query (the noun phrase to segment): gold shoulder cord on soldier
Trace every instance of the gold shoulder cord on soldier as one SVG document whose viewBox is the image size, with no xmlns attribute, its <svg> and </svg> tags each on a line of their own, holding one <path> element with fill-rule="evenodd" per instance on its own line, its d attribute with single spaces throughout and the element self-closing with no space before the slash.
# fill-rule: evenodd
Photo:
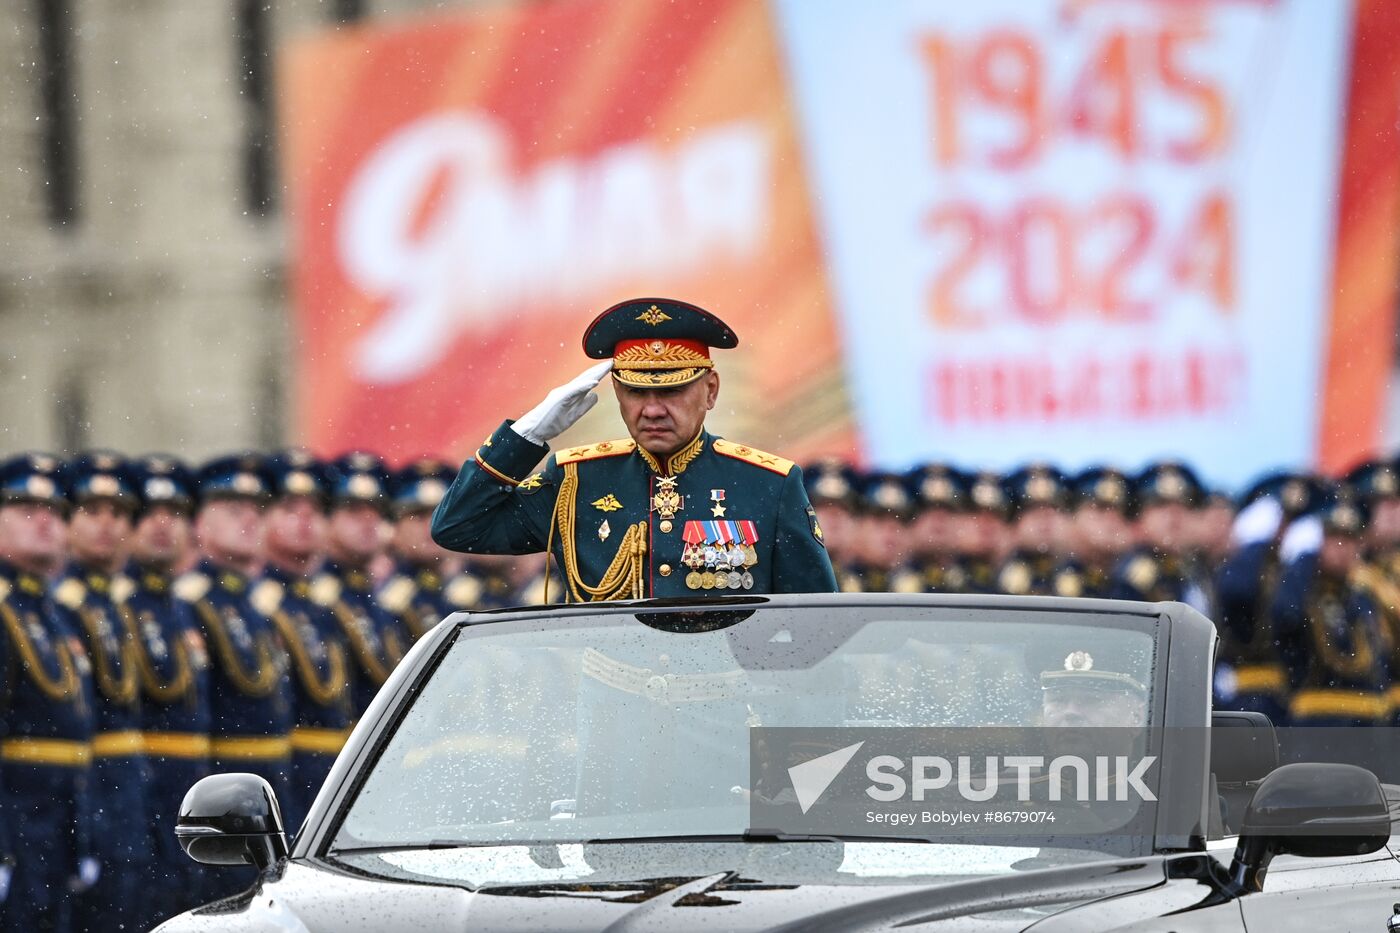
<svg viewBox="0 0 1400 933">
<path fill-rule="evenodd" d="M 328 671 L 325 679 L 321 678 L 292 619 L 280 608 L 285 594 L 282 584 L 268 578 L 257 585 L 250 597 L 256 609 L 269 618 L 280 634 L 300 680 L 313 702 L 321 706 L 329 705 L 344 695 L 348 687 L 345 653 L 341 646 L 333 642 L 326 645 Z"/>
<path fill-rule="evenodd" d="M 600 601 L 632 598 L 639 599 L 643 596 L 645 558 L 647 551 L 647 523 L 641 522 L 629 526 L 610 565 L 597 585 L 591 586 L 584 582 L 578 569 L 575 530 L 579 461 L 624 454 L 635 448 L 635 442 L 629 441 L 608 441 L 574 450 L 556 459 L 564 470 L 546 544 L 546 555 L 551 554 L 554 534 L 558 531 L 564 558 L 564 574 L 571 602 Z M 546 566 L 545 602 L 548 601 L 548 570 Z M 590 600 L 583 599 L 586 592 Z"/>
<path fill-rule="evenodd" d="M 104 649 L 100 621 L 86 604 L 86 588 L 79 580 L 71 578 L 59 585 L 54 595 L 54 600 L 77 615 L 90 640 L 93 671 L 96 682 L 105 697 L 118 704 L 128 705 L 135 701 L 138 685 L 134 643 L 120 638 L 119 633 L 111 633 L 118 642 L 120 673 L 116 675 L 112 668 L 112 660 Z"/>
<path fill-rule="evenodd" d="M 545 553 L 551 553 L 554 533 L 558 531 L 564 556 L 564 575 L 572 598 L 568 601 L 585 602 L 581 591 L 588 594 L 590 601 L 600 601 L 643 597 L 644 568 L 647 549 L 647 524 L 640 522 L 629 526 L 610 565 L 597 585 L 592 587 L 583 581 L 578 568 L 575 538 L 575 510 L 578 480 L 576 462 L 563 466 L 564 479 L 561 483 Z"/>
<path fill-rule="evenodd" d="M 30 679 L 47 698 L 55 702 L 67 701 L 78 688 L 79 682 L 76 668 L 67 645 L 60 638 L 53 641 L 54 652 L 59 665 L 59 676 L 56 681 L 47 674 L 23 624 L 8 602 L 8 584 L 0 580 L 0 619 L 19 653 L 21 663 L 28 673 Z"/>
<path fill-rule="evenodd" d="M 117 610 L 134 648 L 133 655 L 136 670 L 145 693 L 151 698 L 167 705 L 188 695 L 194 682 L 193 669 L 188 645 L 181 640 L 172 641 L 168 646 L 175 671 L 169 681 L 162 682 L 151 658 L 141 631 L 141 624 L 126 604 L 125 597 L 119 597 L 114 586 L 113 595 Z"/>
<path fill-rule="evenodd" d="M 391 671 L 391 666 L 387 666 L 376 657 L 373 646 L 368 642 L 356 616 L 341 597 L 342 590 L 339 581 L 332 575 L 322 573 L 312 584 L 311 599 L 331 611 L 344 633 L 352 651 L 360 666 L 377 686 L 385 683 Z M 386 657 L 392 658 L 395 648 L 386 642 L 384 646 Z"/>
<path fill-rule="evenodd" d="M 175 583 L 174 593 L 193 606 L 202 624 L 213 640 L 214 647 L 222 662 L 221 669 L 239 691 L 251 697 L 264 698 L 271 695 L 277 685 L 279 674 L 268 638 L 258 638 L 255 643 L 256 670 L 250 673 L 240 662 L 237 652 L 219 614 L 204 597 L 211 583 L 206 575 L 191 571 Z"/>
</svg>

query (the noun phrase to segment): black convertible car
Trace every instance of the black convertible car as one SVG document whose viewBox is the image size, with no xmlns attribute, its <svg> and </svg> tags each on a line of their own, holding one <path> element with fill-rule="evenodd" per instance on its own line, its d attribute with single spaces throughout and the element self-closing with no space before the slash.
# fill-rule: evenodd
<svg viewBox="0 0 1400 933">
<path fill-rule="evenodd" d="M 732 597 L 700 602 L 651 601 L 454 615 L 416 645 L 362 719 L 290 847 L 271 790 L 254 775 L 213 775 L 190 789 L 176 831 L 189 856 L 212 866 L 254 864 L 261 878 L 250 890 L 171 919 L 161 931 L 689 930 L 919 930 L 1164 931 L 1386 930 L 1400 893 L 1391 789 L 1365 768 L 1346 763 L 1280 762 L 1276 731 L 1261 715 L 1211 712 L 1210 683 L 1216 635 L 1211 622 L 1185 606 L 1045 598 L 861 596 Z M 1055 800 L 1062 813 L 1099 821 L 1073 830 L 1032 823 L 986 832 L 870 820 L 867 829 L 835 820 L 838 771 L 859 786 L 863 771 L 846 763 L 866 741 L 810 745 L 810 765 L 760 772 L 761 737 L 799 729 L 866 737 L 898 730 L 1063 730 L 1066 748 L 1095 726 L 1139 728 L 1155 762 L 1144 796 L 1128 798 L 1114 780 L 1107 809 Z M 1049 705 L 1051 686 L 1095 680 L 1105 689 L 1084 709 Z M 754 824 L 760 805 L 793 815 L 793 825 Z M 1039 771 L 1025 785 L 1048 787 Z"/>
</svg>

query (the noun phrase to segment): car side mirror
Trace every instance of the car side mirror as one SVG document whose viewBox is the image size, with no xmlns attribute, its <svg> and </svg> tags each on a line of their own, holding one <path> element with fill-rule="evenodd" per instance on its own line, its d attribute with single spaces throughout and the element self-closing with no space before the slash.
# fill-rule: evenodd
<svg viewBox="0 0 1400 933">
<path fill-rule="evenodd" d="M 1277 768 L 1261 781 L 1245 814 L 1230 873 L 1232 882 L 1240 892 L 1260 891 L 1269 864 L 1275 855 L 1289 854 L 1307 857 L 1330 857 L 1366 854 L 1384 847 L 1392 834 L 1389 809 L 1382 787 L 1373 773 L 1358 766 L 1334 763 L 1294 763 Z"/>
<path fill-rule="evenodd" d="M 255 865 L 261 872 L 288 855 L 289 849 L 277 800 L 269 783 L 259 776 L 248 773 L 224 773 L 205 777 L 193 785 L 184 797 L 175 829 L 176 837 L 185 853 L 196 862 L 212 865 Z"/>
</svg>

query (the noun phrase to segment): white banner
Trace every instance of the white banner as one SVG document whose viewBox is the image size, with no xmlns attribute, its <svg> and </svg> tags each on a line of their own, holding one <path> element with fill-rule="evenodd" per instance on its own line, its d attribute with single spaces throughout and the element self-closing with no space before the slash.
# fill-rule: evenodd
<svg viewBox="0 0 1400 933">
<path fill-rule="evenodd" d="M 933 458 L 1002 469 L 1039 457 L 1072 469 L 1105 459 L 1131 469 L 1163 456 L 1186 458 L 1215 483 L 1237 485 L 1266 468 L 1314 462 L 1326 316 L 1330 304 L 1335 202 L 1347 79 L 1350 3 L 1303 0 L 1174 3 L 1115 0 L 981 0 L 970 2 L 775 0 L 842 327 L 850 377 L 870 459 L 890 467 Z"/>
</svg>

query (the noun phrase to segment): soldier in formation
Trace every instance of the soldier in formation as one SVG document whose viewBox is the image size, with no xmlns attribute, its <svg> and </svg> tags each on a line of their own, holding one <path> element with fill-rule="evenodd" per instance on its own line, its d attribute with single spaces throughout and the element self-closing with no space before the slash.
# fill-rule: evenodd
<svg viewBox="0 0 1400 933">
<path fill-rule="evenodd" d="M 459 475 L 449 464 L 424 458 L 391 472 L 377 456 L 357 452 L 326 463 L 299 451 L 220 457 L 192 470 L 169 455 L 135 459 L 99 450 L 64 462 L 39 453 L 0 461 L 0 930 L 108 930 L 114 917 L 135 930 L 238 887 L 240 879 L 198 870 L 173 840 L 173 820 L 187 787 L 213 770 L 254 771 L 274 785 L 292 832 L 303 818 L 349 730 L 412 642 L 454 611 L 534 604 L 598 584 L 590 574 L 546 578 L 543 561 L 451 552 L 432 540 L 432 516 Z M 1273 473 L 1228 502 L 1181 463 L 1157 463 L 1133 475 L 1102 465 L 1069 475 L 1042 463 L 1000 474 L 929 463 L 903 474 L 865 473 L 836 460 L 788 471 L 812 507 L 782 529 L 753 528 L 759 540 L 776 533 L 801 538 L 810 554 L 829 557 L 838 587 L 849 592 L 1036 593 L 1188 602 L 1216 621 L 1222 634 L 1214 693 L 1217 707 L 1261 710 L 1281 724 L 1391 724 L 1400 712 L 1400 467 L 1375 459 L 1335 481 L 1304 473 Z M 615 553 L 636 495 L 611 471 L 638 459 L 649 542 L 664 550 L 642 589 L 695 574 L 703 591 L 708 570 L 703 543 L 689 548 L 685 530 L 730 535 L 744 551 L 740 488 L 663 447 L 659 475 L 635 442 L 566 450 L 560 471 L 529 475 L 501 455 L 519 442 L 503 434 L 474 463 L 474 493 L 529 503 L 593 476 L 597 488 L 573 490 L 575 569 L 586 567 L 582 552 Z M 630 358 L 635 319 L 597 337 L 597 352 Z M 728 459 L 782 479 L 755 450 Z M 690 364 L 707 362 L 704 340 L 683 346 Z M 672 370 L 623 370 L 632 382 Z M 678 562 L 665 559 L 664 543 L 677 535 Z M 481 464 L 515 478 L 512 488 Z M 651 392 L 620 381 L 619 392 Z"/>
</svg>

